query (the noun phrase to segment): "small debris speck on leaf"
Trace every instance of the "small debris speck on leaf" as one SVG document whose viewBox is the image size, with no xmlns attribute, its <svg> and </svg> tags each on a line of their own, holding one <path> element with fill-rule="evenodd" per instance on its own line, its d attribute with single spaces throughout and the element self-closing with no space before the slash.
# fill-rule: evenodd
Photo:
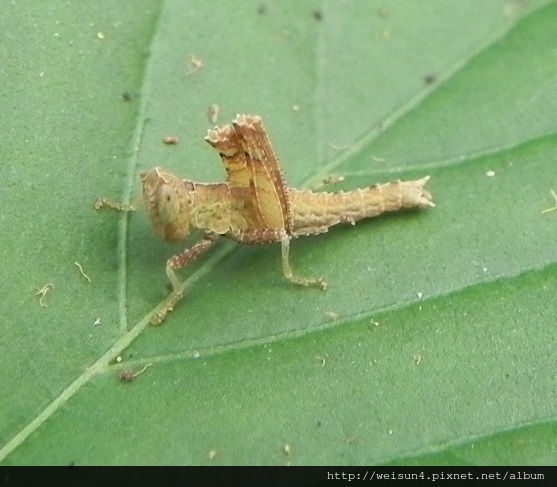
<svg viewBox="0 0 557 487">
<path fill-rule="evenodd" d="M 179 143 L 179 137 L 175 136 L 166 136 L 163 138 L 163 142 L 168 145 L 175 145 Z"/>
</svg>

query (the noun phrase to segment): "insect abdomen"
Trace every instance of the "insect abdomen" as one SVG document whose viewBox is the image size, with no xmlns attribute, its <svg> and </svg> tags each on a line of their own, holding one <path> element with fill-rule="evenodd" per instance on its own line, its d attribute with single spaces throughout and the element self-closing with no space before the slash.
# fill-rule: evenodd
<svg viewBox="0 0 557 487">
<path fill-rule="evenodd" d="M 359 220 L 377 216 L 385 212 L 424 207 L 435 206 L 431 199 L 431 195 L 424 187 L 430 176 L 413 181 L 397 181 L 349 191 L 343 191 L 331 193 L 324 192 L 320 193 L 294 189 L 288 189 L 293 219 L 293 231 L 295 236 L 308 235 L 326 232 L 329 227 L 341 223 L 354 223 Z"/>
</svg>

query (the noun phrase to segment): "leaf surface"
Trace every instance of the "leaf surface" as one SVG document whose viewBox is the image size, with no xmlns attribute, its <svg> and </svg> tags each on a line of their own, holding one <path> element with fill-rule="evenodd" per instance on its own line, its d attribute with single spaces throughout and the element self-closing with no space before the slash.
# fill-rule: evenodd
<svg viewBox="0 0 557 487">
<path fill-rule="evenodd" d="M 555 289 L 557 211 L 541 213 L 555 203 L 550 192 L 557 189 L 555 113 L 557 109 L 557 38 L 549 34 L 557 21 L 555 1 L 429 2 L 222 2 L 218 10 L 202 1 L 142 0 L 129 5 L 104 1 L 71 9 L 57 0 L 46 13 L 37 0 L 10 6 L 0 25 L 5 34 L 2 97 L 2 181 L 0 229 L 4 262 L 0 298 L 4 312 L 0 368 L 0 461 L 4 464 L 531 464 L 556 463 Z M 138 193 L 137 171 L 159 165 L 191 179 L 218 181 L 225 177 L 218 155 L 203 141 L 211 103 L 220 105 L 219 123 L 228 123 L 237 112 L 262 115 L 290 185 L 310 187 L 332 174 L 346 176 L 339 189 L 428 175 L 437 208 L 388 216 L 292 243 L 293 263 L 302 275 L 322 275 L 331 283 L 328 292 L 293 287 L 281 275 L 279 246 L 239 247 L 229 242 L 181 273 L 188 281 L 188 296 L 160 328 L 146 326 L 150 312 L 167 296 L 164 261 L 183 248 L 158 242 L 143 214 L 95 213 L 91 204 L 102 195 L 126 200 Z M 139 371 L 149 366 L 129 384 L 117 379 L 123 368 Z M 40 304 L 36 291 L 48 283 L 54 286 Z M 179 136 L 178 146 L 163 145 L 164 136 Z M 77 261 L 91 281 L 80 274 Z"/>
</svg>

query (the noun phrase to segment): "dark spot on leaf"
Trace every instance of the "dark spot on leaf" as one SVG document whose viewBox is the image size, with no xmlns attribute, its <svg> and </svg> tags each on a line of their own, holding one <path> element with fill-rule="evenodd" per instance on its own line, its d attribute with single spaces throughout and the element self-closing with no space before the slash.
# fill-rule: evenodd
<svg viewBox="0 0 557 487">
<path fill-rule="evenodd" d="M 430 85 L 436 82 L 437 81 L 437 77 L 434 73 L 424 76 L 424 82 L 427 84 L 425 85 Z"/>
</svg>

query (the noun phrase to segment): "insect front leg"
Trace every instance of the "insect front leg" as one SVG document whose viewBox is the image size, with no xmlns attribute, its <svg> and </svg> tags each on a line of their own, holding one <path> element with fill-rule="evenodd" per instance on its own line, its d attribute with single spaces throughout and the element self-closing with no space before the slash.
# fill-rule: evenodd
<svg viewBox="0 0 557 487">
<path fill-rule="evenodd" d="M 100 210 L 104 208 L 107 208 L 123 212 L 131 212 L 136 211 L 137 205 L 137 197 L 130 204 L 126 204 L 114 201 L 110 199 L 104 198 L 99 198 L 94 205 L 95 209 Z"/>
<path fill-rule="evenodd" d="M 324 291 L 327 287 L 327 283 L 323 278 L 309 277 L 305 277 L 294 274 L 289 260 L 290 238 L 285 236 L 281 241 L 282 261 L 283 272 L 286 278 L 297 285 L 321 287 Z"/>
<path fill-rule="evenodd" d="M 151 324 L 158 325 L 164 320 L 168 312 L 172 311 L 178 302 L 183 298 L 184 292 L 184 285 L 177 276 L 175 270 L 185 267 L 203 254 L 213 246 L 218 238 L 217 234 L 207 234 L 204 238 L 192 246 L 186 249 L 182 252 L 172 257 L 167 261 L 166 268 L 166 273 L 172 286 L 172 292 L 163 305 L 161 309 L 154 314 L 151 320 Z"/>
</svg>

